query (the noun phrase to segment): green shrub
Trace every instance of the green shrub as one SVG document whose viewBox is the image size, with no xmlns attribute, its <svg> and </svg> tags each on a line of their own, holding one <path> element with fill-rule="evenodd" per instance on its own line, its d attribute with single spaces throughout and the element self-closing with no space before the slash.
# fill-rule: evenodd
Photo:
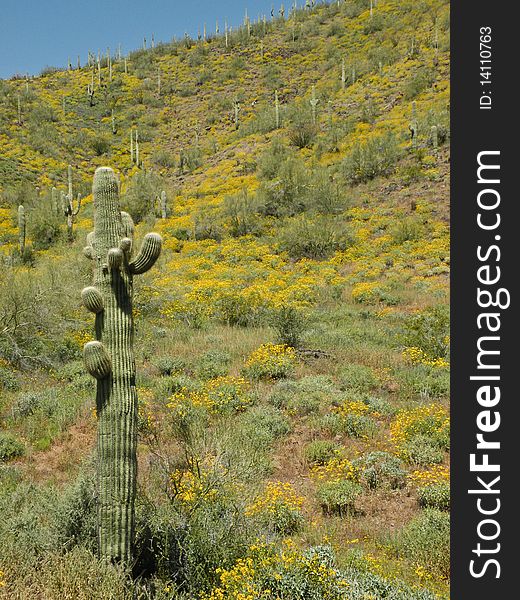
<svg viewBox="0 0 520 600">
<path fill-rule="evenodd" d="M 401 153 L 397 140 L 393 134 L 388 133 L 384 136 L 369 138 L 365 143 L 356 143 L 350 152 L 345 158 L 342 163 L 343 174 L 348 181 L 354 184 L 362 183 L 370 180 L 378 176 L 385 176 L 391 174 L 394 170 Z"/>
<path fill-rule="evenodd" d="M 314 395 L 296 394 L 298 395 L 292 395 L 287 401 L 285 407 L 289 414 L 295 416 L 305 416 L 319 412 L 322 400 L 318 396 Z"/>
<path fill-rule="evenodd" d="M 62 381 L 69 382 L 73 389 L 82 390 L 94 389 L 95 385 L 90 375 L 86 372 L 83 361 L 71 361 L 61 367 L 58 372 L 58 378 Z"/>
<path fill-rule="evenodd" d="M 290 123 L 288 130 L 288 136 L 290 143 L 300 149 L 311 147 L 316 138 L 318 131 L 317 125 L 313 122 L 311 110 L 307 100 L 295 103 L 288 111 L 288 116 Z"/>
<path fill-rule="evenodd" d="M 135 222 L 138 223 L 145 219 L 148 215 L 152 214 L 154 209 L 154 199 L 159 196 L 164 188 L 163 180 L 156 174 L 146 171 L 138 171 L 131 179 L 122 198 L 122 202 L 125 210 L 131 214 Z"/>
<path fill-rule="evenodd" d="M 61 235 L 61 221 L 59 216 L 43 204 L 39 204 L 32 209 L 28 221 L 28 232 L 33 244 L 34 250 L 42 250 L 50 248 L 54 243 L 58 241 Z"/>
<path fill-rule="evenodd" d="M 15 391 L 19 389 L 20 385 L 18 379 L 13 371 L 7 367 L 0 365 L 0 390 Z"/>
<path fill-rule="evenodd" d="M 90 147 L 94 152 L 96 156 L 101 156 L 108 153 L 111 145 L 110 140 L 106 136 L 100 135 L 96 135 L 89 140 Z"/>
<path fill-rule="evenodd" d="M 397 410 L 391 403 L 383 399 L 375 397 L 370 396 L 362 399 L 363 403 L 367 405 L 371 413 L 374 414 L 376 413 L 382 416 L 389 417 L 396 415 Z"/>
<path fill-rule="evenodd" d="M 305 407 L 313 407 L 312 412 L 318 409 L 328 397 L 335 395 L 337 392 L 332 381 L 326 376 L 307 376 L 297 381 L 282 381 L 277 383 L 273 388 L 268 402 L 278 408 L 296 409 L 300 403 Z"/>
<path fill-rule="evenodd" d="M 435 73 L 430 67 L 422 66 L 404 83 L 404 98 L 407 100 L 411 100 L 427 89 L 431 87 L 435 81 Z"/>
<path fill-rule="evenodd" d="M 319 419 L 318 426 L 322 431 L 334 436 L 339 435 L 343 433 L 343 422 L 342 418 L 339 414 L 334 412 L 335 413 L 328 413 Z"/>
<path fill-rule="evenodd" d="M 257 195 L 260 213 L 269 216 L 279 217 L 292 216 L 302 212 L 305 208 L 305 202 L 309 181 L 308 171 L 302 160 L 285 153 L 283 145 L 276 144 L 271 152 L 261 158 L 260 163 L 261 175 L 263 168 L 265 174 L 273 175 L 268 180 L 264 179 L 258 189 Z M 281 161 L 272 165 L 276 160 Z"/>
<path fill-rule="evenodd" d="M 341 389 L 348 390 L 354 390 L 358 392 L 367 392 L 377 387 L 379 382 L 373 370 L 369 367 L 359 364 L 349 364 L 341 369 L 339 376 Z"/>
<path fill-rule="evenodd" d="M 441 369 L 424 365 L 415 365 L 404 369 L 398 370 L 396 374 L 401 388 L 402 395 L 411 398 L 418 396 L 425 400 L 431 399 L 448 398 L 450 390 L 450 375 L 448 369 Z"/>
<path fill-rule="evenodd" d="M 277 333 L 277 342 L 296 348 L 300 348 L 302 341 L 302 337 L 306 329 L 307 325 L 306 319 L 302 311 L 292 306 L 284 305 L 272 311 L 270 317 L 270 322 Z"/>
<path fill-rule="evenodd" d="M 186 375 L 182 374 L 174 374 L 176 375 L 165 376 L 155 381 L 156 395 L 158 396 L 166 403 L 169 396 L 184 389 L 191 391 L 198 389 L 199 385 L 198 383 Z"/>
<path fill-rule="evenodd" d="M 18 396 L 12 406 L 11 410 L 13 418 L 16 419 L 24 418 L 34 414 L 38 410 L 40 409 L 43 395 L 39 392 L 24 392 Z"/>
<path fill-rule="evenodd" d="M 403 453 L 409 463 L 419 466 L 428 466 L 432 464 L 439 464 L 443 462 L 444 458 L 444 453 L 430 436 L 424 435 L 417 435 L 403 445 Z"/>
<path fill-rule="evenodd" d="M 418 500 L 421 507 L 441 510 L 446 511 L 450 511 L 450 484 L 447 482 L 441 482 L 439 483 L 431 484 L 418 489 Z"/>
<path fill-rule="evenodd" d="M 183 149 L 181 149 L 180 153 L 178 166 L 180 174 L 186 172 L 190 173 L 201 166 L 203 162 L 203 157 L 202 150 L 198 146 L 194 146 Z"/>
<path fill-rule="evenodd" d="M 304 449 L 304 455 L 306 462 L 312 465 L 324 465 L 331 459 L 338 454 L 341 448 L 339 445 L 334 442 L 327 440 L 314 440 L 308 444 Z"/>
<path fill-rule="evenodd" d="M 354 460 L 352 464 L 359 469 L 362 482 L 370 489 L 378 489 L 384 487 L 392 489 L 399 489 L 405 486 L 407 473 L 404 468 L 402 460 L 393 455 L 383 451 L 374 451 Z"/>
<path fill-rule="evenodd" d="M 426 509 L 417 516 L 402 530 L 391 539 L 390 546 L 398 556 L 407 558 L 431 571 L 439 574 L 444 577 L 448 577 L 450 570 L 450 517 L 448 513 L 433 509 Z"/>
<path fill-rule="evenodd" d="M 152 156 L 152 162 L 160 167 L 170 169 L 176 166 L 176 160 L 174 156 L 166 150 L 162 149 L 156 151 Z"/>
<path fill-rule="evenodd" d="M 257 213 L 258 203 L 256 196 L 249 195 L 246 189 L 236 194 L 224 197 L 223 214 L 230 226 L 230 234 L 234 237 L 238 237 L 253 234 L 257 234 L 261 231 Z"/>
<path fill-rule="evenodd" d="M 352 242 L 346 226 L 337 220 L 324 216 L 318 216 L 312 219 L 304 215 L 300 215 L 287 222 L 279 236 L 280 248 L 288 253 L 291 258 L 298 260 L 306 258 L 315 259 L 325 259 L 330 257 L 337 251 L 345 250 Z"/>
<path fill-rule="evenodd" d="M 427 357 L 433 360 L 440 358 L 447 358 L 449 353 L 449 333 L 450 319 L 449 306 L 445 305 L 438 305 L 427 309 L 411 317 L 405 322 L 403 338 L 404 343 L 409 347 L 416 347 L 420 349 L 425 353 Z"/>
<path fill-rule="evenodd" d="M 394 227 L 391 233 L 394 240 L 397 244 L 402 244 L 408 241 L 417 241 L 424 237 L 425 233 L 425 228 L 423 223 L 416 217 L 407 217 L 400 220 Z"/>
<path fill-rule="evenodd" d="M 55 520 L 57 535 L 60 545 L 69 548 L 78 545 L 84 546 L 95 553 L 97 549 L 97 497 L 94 465 L 89 464 L 84 467 L 74 482 L 65 488 L 60 495 L 60 499 L 55 509 Z"/>
<path fill-rule="evenodd" d="M 181 373 L 185 367 L 185 363 L 183 359 L 178 357 L 164 356 L 156 358 L 153 363 L 154 365 L 162 376 L 168 376 Z"/>
<path fill-rule="evenodd" d="M 366 438 L 373 437 L 377 431 L 377 424 L 372 418 L 366 415 L 348 414 L 340 416 L 341 431 L 350 437 L 357 438 Z"/>
<path fill-rule="evenodd" d="M 337 514 L 340 516 L 345 516 L 355 512 L 355 501 L 362 492 L 362 487 L 358 484 L 349 480 L 340 480 L 325 483 L 320 486 L 317 491 L 317 497 L 325 513 L 330 514 Z"/>
<path fill-rule="evenodd" d="M 312 147 L 318 132 L 317 128 L 308 117 L 290 125 L 288 132 L 288 136 L 291 143 L 293 145 L 300 149 Z"/>
<path fill-rule="evenodd" d="M 291 431 L 291 426 L 290 422 L 284 414 L 279 410 L 273 407 L 267 406 L 258 406 L 250 409 L 243 417 L 241 423 L 246 428 L 249 433 L 251 441 L 258 446 L 267 447 L 280 437 L 282 437 Z"/>
<path fill-rule="evenodd" d="M 197 374 L 204 379 L 210 379 L 227 375 L 231 361 L 231 357 L 228 352 L 221 350 L 210 350 L 200 357 L 197 363 Z"/>
<path fill-rule="evenodd" d="M 0 432 L 0 462 L 6 462 L 22 456 L 25 454 L 25 445 L 13 435 L 8 432 Z"/>
</svg>

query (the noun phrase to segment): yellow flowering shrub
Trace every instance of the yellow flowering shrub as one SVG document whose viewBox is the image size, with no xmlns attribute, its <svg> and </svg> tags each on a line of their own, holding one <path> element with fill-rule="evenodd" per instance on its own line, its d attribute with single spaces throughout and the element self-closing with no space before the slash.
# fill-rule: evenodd
<svg viewBox="0 0 520 600">
<path fill-rule="evenodd" d="M 312 477 L 319 481 L 333 482 L 343 480 L 349 480 L 358 482 L 360 473 L 359 469 L 355 467 L 351 461 L 340 456 L 335 456 L 323 465 L 316 465 L 312 467 L 311 472 Z"/>
<path fill-rule="evenodd" d="M 170 474 L 169 485 L 170 494 L 174 498 L 184 504 L 190 505 L 200 500 L 214 500 L 218 498 L 219 492 L 219 483 L 224 474 L 224 470 L 221 465 L 216 463 L 214 457 L 209 456 L 200 461 L 198 461 L 189 468 L 184 470 L 178 469 L 174 471 Z"/>
<path fill-rule="evenodd" d="M 273 544 L 259 543 L 250 547 L 249 556 L 238 560 L 232 568 L 216 570 L 220 580 L 217 586 L 208 594 L 203 594 L 200 600 L 270 600 L 309 597 L 325 600 L 346 600 L 349 584 L 341 574 L 333 565 L 334 561 L 331 550 L 327 547 L 317 547 L 303 553 L 290 542 L 286 542 L 280 550 Z"/>
<path fill-rule="evenodd" d="M 433 465 L 430 469 L 422 470 L 415 470 L 409 474 L 410 481 L 417 485 L 422 486 L 446 482 L 449 481 L 450 475 L 449 468 L 443 465 Z"/>
<path fill-rule="evenodd" d="M 293 373 L 296 366 L 296 352 L 293 348 L 284 344 L 277 345 L 268 343 L 262 345 L 247 358 L 243 371 L 247 375 L 253 379 L 277 379 L 289 377 Z"/>
<path fill-rule="evenodd" d="M 415 347 L 408 347 L 403 350 L 403 357 L 409 361 L 414 365 L 421 364 L 434 367 L 443 368 L 449 368 L 449 363 L 446 359 L 441 357 L 435 358 L 430 358 L 421 348 Z"/>
<path fill-rule="evenodd" d="M 390 427 L 391 433 L 391 438 L 396 447 L 397 454 L 404 458 L 409 458 L 409 444 L 418 439 L 425 440 L 433 447 L 443 450 L 447 450 L 449 446 L 450 418 L 447 409 L 437 404 L 436 403 L 401 411 L 392 422 Z"/>
<path fill-rule="evenodd" d="M 304 502 L 304 498 L 298 495 L 291 484 L 277 481 L 278 482 L 268 482 L 263 491 L 251 504 L 246 507 L 246 515 L 252 517 L 257 517 L 262 521 L 271 526 L 277 531 L 283 534 L 289 534 L 299 529 L 303 521 L 303 515 L 301 511 Z"/>
<path fill-rule="evenodd" d="M 245 378 L 230 376 L 220 376 L 204 383 L 199 389 L 191 390 L 184 387 L 172 395 L 167 406 L 179 416 L 186 416 L 191 408 L 205 408 L 209 413 L 218 414 L 243 410 L 252 403 L 253 399 L 249 391 L 249 386 Z"/>
</svg>

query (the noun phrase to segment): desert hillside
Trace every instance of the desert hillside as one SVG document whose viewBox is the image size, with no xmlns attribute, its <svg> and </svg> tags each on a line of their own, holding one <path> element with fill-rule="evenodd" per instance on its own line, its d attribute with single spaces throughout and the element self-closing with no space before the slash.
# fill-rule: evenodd
<svg viewBox="0 0 520 600">
<path fill-rule="evenodd" d="M 0 80 L 0 532 L 0 598 L 267 600 L 431 600 L 449 597 L 449 3 L 443 0 L 343 0 L 291 10 L 229 30 L 223 22 L 200 35 L 128 53 L 96 51 L 62 71 L 47 66 L 39 76 Z M 135 563 L 132 571 L 97 559 L 95 457 L 97 420 L 94 382 L 82 365 L 83 344 L 94 339 L 93 317 L 81 304 L 81 290 L 92 283 L 92 264 L 82 253 L 93 225 L 92 179 L 99 166 L 112 166 L 119 179 L 122 208 L 134 218 L 136 245 L 152 230 L 163 237 L 163 251 L 154 268 L 135 279 L 134 318 L 139 420 Z"/>
</svg>

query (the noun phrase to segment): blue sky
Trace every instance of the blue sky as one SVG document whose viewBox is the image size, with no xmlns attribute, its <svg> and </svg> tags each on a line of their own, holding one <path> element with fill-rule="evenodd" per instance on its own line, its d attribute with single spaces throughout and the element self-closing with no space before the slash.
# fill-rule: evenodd
<svg viewBox="0 0 520 600">
<path fill-rule="evenodd" d="M 217 17 L 222 30 L 225 18 L 231 26 L 241 24 L 246 8 L 251 19 L 260 14 L 270 15 L 272 0 L 73 0 L 0 0 L 0 78 L 5 78 L 17 73 L 36 75 L 46 66 L 66 66 L 69 56 L 74 65 L 79 53 L 83 64 L 86 60 L 88 50 L 95 52 L 99 49 L 105 52 L 108 46 L 115 51 L 120 43 L 124 53 L 142 46 L 144 36 L 149 41 L 153 32 L 156 41 L 170 41 L 174 35 L 182 36 L 186 30 L 194 37 L 206 21 L 209 30 L 213 31 Z M 282 0 L 277 0 L 273 3 L 278 7 Z"/>
</svg>

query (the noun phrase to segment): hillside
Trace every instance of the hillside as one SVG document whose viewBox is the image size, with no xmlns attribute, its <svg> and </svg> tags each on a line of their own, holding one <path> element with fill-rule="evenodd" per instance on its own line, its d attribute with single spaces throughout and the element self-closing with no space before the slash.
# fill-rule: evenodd
<svg viewBox="0 0 520 600">
<path fill-rule="evenodd" d="M 370 2 L 362 0 L 319 5 L 199 40 L 186 39 L 120 56 L 93 56 L 92 64 L 64 71 L 47 69 L 38 77 L 0 81 L 0 497 L 1 524 L 0 598 L 183 598 L 228 599 L 293 598 L 433 600 L 449 593 L 449 3 L 439 0 L 379 0 L 370 15 Z M 93 338 L 93 319 L 81 305 L 80 291 L 92 280 L 92 267 L 82 254 L 93 218 L 91 187 L 95 168 L 110 165 L 119 175 L 123 207 L 135 218 L 137 239 L 154 230 L 163 235 L 163 252 L 155 268 L 135 282 L 137 388 L 140 405 L 137 560 L 132 583 L 121 568 L 95 559 L 95 486 L 92 459 L 96 435 L 95 385 L 81 364 L 83 344 Z M 68 229 L 59 197 L 68 192 L 70 166 L 75 214 Z M 24 207 L 26 234 L 20 248 L 19 205 Z"/>
</svg>

